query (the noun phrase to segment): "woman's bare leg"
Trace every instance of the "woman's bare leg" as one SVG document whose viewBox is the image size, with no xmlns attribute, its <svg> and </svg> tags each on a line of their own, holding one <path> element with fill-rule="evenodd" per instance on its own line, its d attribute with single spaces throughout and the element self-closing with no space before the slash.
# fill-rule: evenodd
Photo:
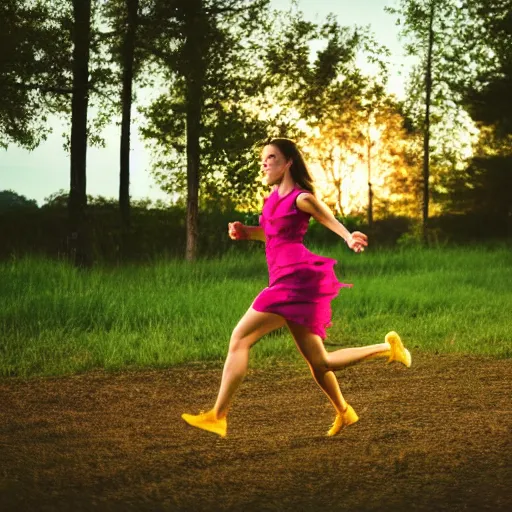
<svg viewBox="0 0 512 512">
<path fill-rule="evenodd" d="M 198 428 L 212 432 L 224 437 L 227 433 L 227 424 L 226 417 L 229 406 L 234 395 L 246 374 L 248 366 L 250 348 L 264 335 L 283 326 L 285 322 L 283 318 L 276 314 L 259 312 L 250 307 L 234 329 L 230 341 L 228 353 L 225 363 L 220 387 L 214 408 L 207 412 L 196 415 L 182 414 L 182 418 L 189 424 Z"/>
<path fill-rule="evenodd" d="M 286 322 L 299 350 L 307 362 L 315 380 L 330 400 L 337 412 L 336 420 L 327 435 L 335 435 L 344 426 L 350 425 L 358 420 L 357 414 L 347 403 L 342 394 L 334 371 L 359 362 L 377 357 L 386 357 L 390 361 L 394 360 L 399 361 L 409 367 L 411 363 L 410 353 L 404 347 L 399 337 L 394 331 L 387 334 L 385 343 L 361 347 L 342 349 L 327 353 L 321 338 L 313 333 L 305 326 L 288 321 Z"/>
<path fill-rule="evenodd" d="M 378 345 L 367 350 L 351 349 L 342 349 L 330 353 L 326 351 L 321 338 L 317 335 L 312 333 L 307 327 L 288 321 L 287 325 L 300 352 L 306 361 L 316 382 L 328 397 L 338 414 L 343 413 L 347 408 L 347 404 L 342 394 L 336 377 L 333 371 L 349 365 L 375 354 L 389 350 L 389 344 L 382 344 L 382 347 Z M 328 356 L 334 354 L 333 360 Z M 360 347 L 364 349 L 368 347 Z"/>
<path fill-rule="evenodd" d="M 271 313 L 258 312 L 251 307 L 243 316 L 233 331 L 230 341 L 227 357 L 224 366 L 221 383 L 216 402 L 213 409 L 217 417 L 221 418 L 225 417 L 234 394 L 245 377 L 248 367 L 250 348 L 261 338 L 265 335 L 285 325 L 285 321 L 281 316 Z"/>
</svg>

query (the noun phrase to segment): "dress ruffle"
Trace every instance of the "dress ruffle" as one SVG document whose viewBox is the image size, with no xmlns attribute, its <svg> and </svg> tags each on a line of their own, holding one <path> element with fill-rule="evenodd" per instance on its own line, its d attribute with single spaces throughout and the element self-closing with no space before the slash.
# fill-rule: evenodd
<svg viewBox="0 0 512 512">
<path fill-rule="evenodd" d="M 280 274 L 269 287 L 265 288 L 256 298 L 252 307 L 258 311 L 275 313 L 281 315 L 287 320 L 306 326 L 315 334 L 324 339 L 326 338 L 326 329 L 332 325 L 331 319 L 332 315 L 331 302 L 338 294 L 341 288 L 353 286 L 338 281 L 333 268 L 336 260 L 318 257 L 314 262 L 308 261 L 282 268 Z"/>
</svg>

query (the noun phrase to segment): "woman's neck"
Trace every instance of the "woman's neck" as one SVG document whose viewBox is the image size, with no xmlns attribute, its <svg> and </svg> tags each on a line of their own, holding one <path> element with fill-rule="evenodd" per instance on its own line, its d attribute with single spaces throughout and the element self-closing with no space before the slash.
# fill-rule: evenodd
<svg viewBox="0 0 512 512">
<path fill-rule="evenodd" d="M 277 193 L 281 198 L 289 193 L 294 189 L 296 184 L 295 183 L 291 177 L 287 176 L 285 176 L 281 182 L 277 184 L 275 190 L 277 190 Z"/>
</svg>

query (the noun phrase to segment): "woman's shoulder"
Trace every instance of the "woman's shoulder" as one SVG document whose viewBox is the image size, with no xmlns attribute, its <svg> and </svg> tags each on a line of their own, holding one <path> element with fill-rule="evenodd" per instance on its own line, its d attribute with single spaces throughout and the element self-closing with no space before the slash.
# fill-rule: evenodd
<svg viewBox="0 0 512 512">
<path fill-rule="evenodd" d="M 309 215 L 311 215 L 311 212 L 315 207 L 317 203 L 317 199 L 314 192 L 304 189 L 300 189 L 297 194 L 294 201 L 295 207 L 300 211 Z"/>
<path fill-rule="evenodd" d="M 311 191 L 303 188 L 298 185 L 297 185 L 295 190 L 296 196 L 296 198 L 299 198 L 301 195 L 303 199 L 304 198 L 308 196 L 312 196 L 315 197 L 315 196 L 314 192 Z"/>
</svg>

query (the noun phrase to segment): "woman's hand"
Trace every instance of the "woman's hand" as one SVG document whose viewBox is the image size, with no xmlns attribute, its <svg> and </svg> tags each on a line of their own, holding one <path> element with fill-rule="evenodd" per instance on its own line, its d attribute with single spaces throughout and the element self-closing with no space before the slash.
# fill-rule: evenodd
<svg viewBox="0 0 512 512">
<path fill-rule="evenodd" d="M 241 222 L 237 221 L 232 223 L 228 223 L 228 233 L 230 238 L 234 240 L 244 240 L 248 239 L 248 233 L 244 226 Z"/>
<path fill-rule="evenodd" d="M 363 233 L 358 231 L 354 231 L 346 240 L 347 245 L 351 249 L 357 253 L 364 252 L 364 248 L 368 245 L 367 236 Z"/>
</svg>

